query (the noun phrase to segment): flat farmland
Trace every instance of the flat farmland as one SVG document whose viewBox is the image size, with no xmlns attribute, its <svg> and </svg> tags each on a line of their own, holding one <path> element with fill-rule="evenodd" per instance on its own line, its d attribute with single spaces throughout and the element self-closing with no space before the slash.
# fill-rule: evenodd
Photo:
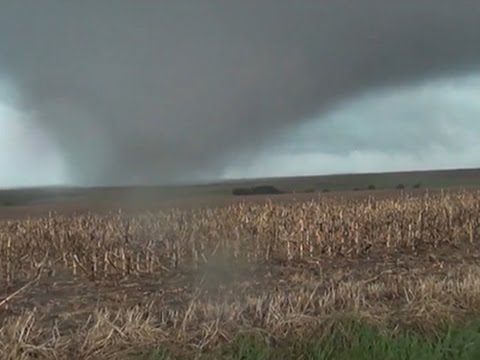
<svg viewBox="0 0 480 360">
<path fill-rule="evenodd" d="M 466 324 L 480 314 L 480 192 L 472 185 L 476 178 L 469 173 L 468 190 L 454 184 L 445 190 L 424 183 L 419 189 L 396 177 L 405 189 L 379 188 L 369 190 L 301 191 L 321 182 L 321 178 L 268 180 L 175 188 L 38 189 L 5 192 L 0 225 L 0 359 L 277 359 L 350 359 L 364 345 L 358 334 L 379 334 L 372 337 L 378 348 L 375 356 L 367 351 L 371 359 L 475 359 L 474 341 L 456 341 L 448 328 L 454 324 Z M 263 182 L 293 193 L 253 196 L 231 196 L 235 186 L 252 186 Z M 350 180 L 347 187 L 362 188 L 380 182 L 369 175 L 368 181 Z M 405 336 L 416 344 L 391 345 L 386 338 L 402 342 Z M 480 333 L 475 330 L 469 333 L 473 337 Z"/>
<path fill-rule="evenodd" d="M 170 186 L 105 187 L 91 188 L 62 187 L 0 190 L 0 219 L 25 217 L 44 216 L 51 212 L 69 215 L 91 212 L 105 213 L 122 209 L 129 212 L 154 211 L 173 208 L 184 208 L 217 207 L 245 201 L 258 203 L 267 200 L 282 202 L 323 198 L 346 198 L 357 199 L 373 197 L 377 199 L 394 197 L 404 193 L 414 196 L 438 192 L 442 189 L 452 191 L 480 189 L 480 169 L 461 169 L 453 170 L 419 171 L 391 173 L 315 176 L 236 180 L 198 185 Z M 237 188 L 270 185 L 284 193 L 279 195 L 254 195 L 245 197 L 232 195 L 232 190 Z"/>
</svg>

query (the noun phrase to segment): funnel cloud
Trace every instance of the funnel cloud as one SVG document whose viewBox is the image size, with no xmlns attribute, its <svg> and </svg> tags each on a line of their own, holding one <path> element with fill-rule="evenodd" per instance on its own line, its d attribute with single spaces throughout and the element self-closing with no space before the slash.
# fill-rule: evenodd
<svg viewBox="0 0 480 360">
<path fill-rule="evenodd" d="M 380 92 L 384 88 L 390 89 L 478 72 L 480 64 L 480 2 L 468 0 L 343 0 L 327 1 L 247 0 L 226 2 L 209 0 L 161 1 L 94 0 L 71 1 L 0 0 L 0 75 L 5 76 L 15 89 L 15 108 L 48 137 L 61 154 L 70 184 L 103 185 L 175 183 L 214 179 L 223 176 L 226 170 L 251 159 L 282 138 L 282 134 L 299 129 L 314 117 L 327 124 L 332 118 L 321 116 L 362 94 Z M 333 131 L 341 144 L 339 152 L 345 151 L 345 139 L 341 133 Z M 329 141 L 325 145 L 329 151 L 336 145 Z M 405 121 L 397 115 L 396 126 Z M 333 127 L 321 126 L 326 132 Z"/>
</svg>

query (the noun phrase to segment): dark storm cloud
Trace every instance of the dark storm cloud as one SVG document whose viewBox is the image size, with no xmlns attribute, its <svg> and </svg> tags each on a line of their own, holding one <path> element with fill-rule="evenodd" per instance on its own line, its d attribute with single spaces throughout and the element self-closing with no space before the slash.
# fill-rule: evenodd
<svg viewBox="0 0 480 360">
<path fill-rule="evenodd" d="M 22 96 L 20 110 L 25 111 L 60 144 L 69 165 L 73 181 L 88 184 L 188 181 L 220 174 L 223 168 L 275 138 L 277 130 L 293 127 L 337 101 L 378 86 L 394 86 L 431 77 L 446 76 L 476 69 L 480 62 L 480 2 L 469 0 L 361 0 L 309 1 L 266 0 L 236 1 L 128 1 L 2 0 L 0 4 L 0 70 L 13 81 Z"/>
</svg>

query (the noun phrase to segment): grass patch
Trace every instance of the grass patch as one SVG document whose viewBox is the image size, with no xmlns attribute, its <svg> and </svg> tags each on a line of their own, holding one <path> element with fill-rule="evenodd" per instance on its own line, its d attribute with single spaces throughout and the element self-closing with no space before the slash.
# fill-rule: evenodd
<svg viewBox="0 0 480 360">
<path fill-rule="evenodd" d="M 386 332 L 374 327 L 356 322 L 338 324 L 326 335 L 311 336 L 308 339 L 277 341 L 264 336 L 248 335 L 239 336 L 233 343 L 226 345 L 214 354 L 206 354 L 189 357 L 176 357 L 164 351 L 156 350 L 146 355 L 142 360 L 167 360 L 195 358 L 200 359 L 233 360 L 274 360 L 278 359 L 313 360 L 476 360 L 480 359 L 480 321 L 470 325 L 457 326 L 449 326 L 436 335 L 426 336 L 414 331 Z"/>
</svg>

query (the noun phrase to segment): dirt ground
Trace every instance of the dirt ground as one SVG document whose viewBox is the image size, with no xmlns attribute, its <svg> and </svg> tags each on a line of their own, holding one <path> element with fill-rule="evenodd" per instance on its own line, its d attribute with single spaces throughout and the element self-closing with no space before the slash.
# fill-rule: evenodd
<svg viewBox="0 0 480 360">
<path fill-rule="evenodd" d="M 45 200 L 23 205 L 0 206 L 0 220 L 10 220 L 41 217 L 53 213 L 70 216 L 89 213 L 96 214 L 107 214 L 121 210 L 130 213 L 155 212 L 174 208 L 183 209 L 224 207 L 244 202 L 257 204 L 269 201 L 283 203 L 314 200 L 331 201 L 338 199 L 365 199 L 370 197 L 376 199 L 394 199 L 407 194 L 414 197 L 426 195 L 426 193 L 435 194 L 443 191 L 439 189 L 421 189 L 391 190 L 382 190 L 339 191 L 323 193 L 294 193 L 274 195 L 233 196 L 229 194 L 209 195 L 198 194 L 187 196 L 165 196 L 161 194 L 148 198 L 144 196 L 135 197 L 120 190 L 114 196 L 110 195 L 110 199 L 102 199 L 102 197 L 79 196 L 73 199 Z M 461 188 L 449 188 L 448 192 L 475 191 L 478 187 L 471 187 L 467 189 Z"/>
<path fill-rule="evenodd" d="M 312 257 L 290 261 L 280 257 L 262 261 L 233 263 L 222 257 L 213 257 L 199 267 L 184 266 L 172 267 L 150 274 L 134 273 L 127 276 L 108 276 L 97 279 L 89 279 L 82 275 L 74 276 L 71 271 L 61 266 L 54 271 L 45 270 L 36 282 L 16 295 L 16 291 L 29 284 L 29 279 L 0 288 L 0 319 L 7 327 L 9 319 L 20 319 L 27 312 L 36 313 L 38 327 L 45 329 L 55 328 L 61 334 L 87 329 L 86 325 L 97 309 L 108 309 L 108 314 L 123 313 L 135 307 L 154 313 L 165 335 L 171 328 L 187 336 L 181 340 L 190 344 L 202 342 L 200 333 L 203 326 L 223 320 L 226 329 L 231 326 L 264 328 L 273 333 L 293 315 L 312 319 L 326 316 L 326 308 L 353 311 L 361 310 L 371 318 L 382 318 L 388 312 L 397 321 L 409 319 L 405 311 L 419 311 L 412 318 L 418 326 L 423 318 L 450 308 L 465 316 L 480 309 L 480 301 L 475 290 L 480 274 L 476 272 L 480 262 L 480 248 L 477 242 L 462 241 L 450 243 L 446 241 L 433 249 L 430 245 L 419 246 L 414 250 L 402 247 L 392 252 L 385 252 L 383 248 L 355 256 L 341 254 Z M 344 191 L 255 196 L 210 195 L 135 197 L 110 192 L 109 198 L 86 196 L 67 199 L 43 201 L 26 205 L 0 207 L 0 221 L 19 225 L 27 218 L 40 218 L 52 213 L 64 215 L 115 213 L 120 208 L 133 215 L 147 211 L 177 209 L 209 209 L 217 207 L 228 207 L 239 203 L 262 204 L 270 201 L 277 204 L 302 203 L 310 201 L 334 203 L 340 199 L 359 200 L 370 198 L 377 200 L 394 199 L 440 194 L 442 190 L 411 189 L 401 190 Z M 223 333 L 216 333 L 215 341 L 230 341 L 227 330 Z M 125 326 L 116 314 L 110 321 L 114 327 Z M 474 193 L 475 188 L 467 190 L 449 189 L 450 194 L 466 191 Z M 454 300 L 466 303 L 454 306 Z M 269 318 L 277 316 L 278 324 Z M 444 292 L 451 295 L 441 297 Z M 12 300 L 4 301 L 13 295 Z"/>
<path fill-rule="evenodd" d="M 353 174 L 293 177 L 227 181 L 200 185 L 168 186 L 138 186 L 110 188 L 49 188 L 10 190 L 0 190 L 0 219 L 9 219 L 44 216 L 51 212 L 68 215 L 90 212 L 97 213 L 104 213 L 122 208 L 126 211 L 138 212 L 147 210 L 154 211 L 176 207 L 181 208 L 225 206 L 243 201 L 262 202 L 267 198 L 278 202 L 323 198 L 328 199 L 341 197 L 360 198 L 371 196 L 381 198 L 396 196 L 401 193 L 397 188 L 404 187 L 404 191 L 416 196 L 424 194 L 427 188 L 431 192 L 438 192 L 442 188 L 451 190 L 463 188 L 475 189 L 480 187 L 480 169 L 455 169 L 452 170 L 418 171 L 369 174 Z M 232 196 L 232 190 L 237 187 L 249 187 L 259 185 L 271 185 L 286 193 L 281 195 L 257 196 Z M 368 187 L 375 187 L 375 190 L 369 191 Z"/>
</svg>

